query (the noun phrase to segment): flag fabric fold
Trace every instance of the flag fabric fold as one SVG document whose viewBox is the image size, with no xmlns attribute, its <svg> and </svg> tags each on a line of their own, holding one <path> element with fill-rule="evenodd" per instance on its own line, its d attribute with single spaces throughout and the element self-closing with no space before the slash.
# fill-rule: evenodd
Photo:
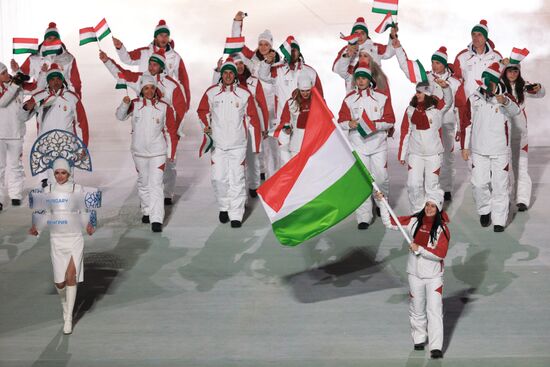
<svg viewBox="0 0 550 367">
<path fill-rule="evenodd" d="M 510 64 L 518 64 L 530 53 L 528 49 L 525 48 L 521 49 L 514 47 L 513 47 L 510 58 Z"/>
<path fill-rule="evenodd" d="M 98 41 L 100 41 L 104 38 L 111 33 L 111 31 L 107 23 L 105 18 L 103 18 L 94 28 L 94 30 L 97 36 Z"/>
<path fill-rule="evenodd" d="M 263 184 L 257 190 L 263 206 L 272 224 L 273 232 L 282 245 L 295 246 L 327 230 L 354 212 L 372 193 L 372 178 L 357 154 L 351 148 L 346 137 L 333 120 L 333 116 L 315 87 L 312 90 L 310 110 L 303 141 L 300 152 Z"/>
<path fill-rule="evenodd" d="M 288 36 L 284 43 L 279 47 L 280 50 L 286 60 L 291 60 L 291 53 L 292 43 L 295 43 L 295 40 L 293 36 Z"/>
<path fill-rule="evenodd" d="M 413 60 L 407 60 L 407 65 L 409 73 L 409 78 L 411 82 L 416 83 L 422 82 L 426 82 L 428 81 L 427 74 L 423 66 L 420 62 L 419 60 L 411 61 Z"/>
<path fill-rule="evenodd" d="M 389 12 L 393 15 L 397 15 L 398 11 L 398 0 L 374 0 L 372 10 L 373 13 L 386 14 Z"/>
<path fill-rule="evenodd" d="M 371 121 L 365 111 L 363 109 L 363 112 L 361 118 L 358 122 L 357 130 L 362 137 L 364 138 L 376 131 L 376 127 L 375 123 Z"/>
<path fill-rule="evenodd" d="M 213 140 L 209 133 L 208 135 L 207 133 L 203 134 L 203 138 L 199 151 L 199 158 L 201 157 L 208 152 L 213 148 Z"/>
<path fill-rule="evenodd" d="M 377 27 L 375 30 L 375 32 L 380 34 L 383 33 L 388 29 L 396 26 L 394 21 L 392 17 L 392 13 L 389 11 L 386 15 L 382 21 Z"/>
<path fill-rule="evenodd" d="M 24 53 L 37 54 L 38 50 L 39 41 L 37 38 L 13 38 L 13 54 L 26 54 Z"/>
<path fill-rule="evenodd" d="M 353 45 L 357 44 L 359 40 L 359 35 L 356 33 L 354 33 L 348 36 L 344 36 L 341 32 L 340 34 L 340 38 L 343 40 L 348 42 L 348 44 Z"/>
<path fill-rule="evenodd" d="M 79 45 L 81 46 L 92 42 L 96 42 L 98 40 L 97 39 L 94 27 L 87 27 L 79 30 L 79 34 L 80 40 Z"/>
</svg>

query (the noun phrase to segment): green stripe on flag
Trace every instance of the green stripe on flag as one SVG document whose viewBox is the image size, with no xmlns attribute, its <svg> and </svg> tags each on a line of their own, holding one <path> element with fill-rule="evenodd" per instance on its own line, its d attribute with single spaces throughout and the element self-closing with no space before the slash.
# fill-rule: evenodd
<svg viewBox="0 0 550 367">
<path fill-rule="evenodd" d="M 243 47 L 238 47 L 240 48 L 224 48 L 224 54 L 226 54 L 230 55 L 236 53 L 238 53 L 242 51 Z"/>
<path fill-rule="evenodd" d="M 377 13 L 386 15 L 389 11 L 392 15 L 397 15 L 397 10 L 393 10 L 378 8 L 374 8 L 373 6 L 372 11 L 373 13 Z"/>
<path fill-rule="evenodd" d="M 99 36 L 98 35 L 98 40 L 100 41 L 104 38 L 111 33 L 111 31 L 109 27 L 106 31 Z"/>
<path fill-rule="evenodd" d="M 115 87 L 115 89 L 127 89 L 127 84 L 123 83 L 117 83 Z"/>
<path fill-rule="evenodd" d="M 21 48 L 17 49 L 13 49 L 13 54 L 23 54 L 28 53 L 33 54 L 33 55 L 38 53 L 38 50 L 36 49 Z"/>
<path fill-rule="evenodd" d="M 282 245 L 295 246 L 323 232 L 344 219 L 356 210 L 372 193 L 372 179 L 356 152 L 352 152 L 357 160 L 342 177 L 314 199 L 303 206 L 272 224 L 274 233 Z"/>
<path fill-rule="evenodd" d="M 291 59 L 291 55 L 289 51 L 284 46 L 284 44 L 280 46 L 280 50 L 286 60 L 290 61 Z"/>
<path fill-rule="evenodd" d="M 422 64 L 417 60 L 417 64 L 419 68 L 422 83 L 423 82 L 428 82 L 428 78 L 425 70 Z"/>
<path fill-rule="evenodd" d="M 90 37 L 92 38 L 88 38 L 86 39 L 80 40 L 79 46 L 81 46 L 92 42 L 96 42 L 96 38 L 94 37 Z"/>
</svg>

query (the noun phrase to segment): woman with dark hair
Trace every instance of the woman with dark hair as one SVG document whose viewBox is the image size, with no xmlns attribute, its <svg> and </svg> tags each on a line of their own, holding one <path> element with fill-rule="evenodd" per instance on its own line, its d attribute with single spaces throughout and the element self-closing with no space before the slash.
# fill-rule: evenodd
<svg viewBox="0 0 550 367">
<path fill-rule="evenodd" d="M 511 159 L 514 177 L 513 198 L 515 197 L 517 207 L 519 211 L 526 211 L 530 204 L 531 196 L 532 182 L 528 173 L 528 139 L 527 116 L 525 112 L 525 97 L 538 98 L 542 98 L 545 94 L 545 90 L 540 83 L 528 83 L 522 78 L 520 64 L 511 62 L 507 66 L 502 76 L 502 81 L 508 94 L 513 95 L 519 105 L 521 111 L 523 112 L 511 118 Z"/>
<path fill-rule="evenodd" d="M 424 350 L 427 338 L 432 359 L 442 358 L 443 332 L 442 293 L 443 288 L 444 260 L 447 253 L 450 235 L 447 225 L 449 221 L 447 214 L 442 211 L 443 194 L 431 197 L 427 197 L 424 207 L 416 213 L 410 216 L 402 216 L 397 218 L 400 224 L 405 227 L 412 239 L 406 271 L 408 276 L 410 290 L 409 295 L 409 315 L 414 346 L 414 350 Z M 391 218 L 386 206 L 381 205 L 381 217 L 384 224 L 387 228 L 398 230 L 397 223 Z M 384 195 L 378 191 L 375 195 L 377 200 L 384 200 Z"/>
<path fill-rule="evenodd" d="M 444 116 L 452 105 L 452 93 L 448 83 L 442 79 L 437 79 L 433 82 L 443 90 L 443 100 L 434 96 L 432 86 L 429 82 L 417 83 L 415 94 L 405 112 L 401 126 L 401 133 L 398 156 L 401 164 L 405 166 L 408 158 L 408 175 L 407 186 L 411 212 L 418 212 L 424 204 L 426 196 L 438 195 L 442 190 L 440 184 L 440 176 L 442 157 L 444 151 L 441 133 Z"/>
</svg>

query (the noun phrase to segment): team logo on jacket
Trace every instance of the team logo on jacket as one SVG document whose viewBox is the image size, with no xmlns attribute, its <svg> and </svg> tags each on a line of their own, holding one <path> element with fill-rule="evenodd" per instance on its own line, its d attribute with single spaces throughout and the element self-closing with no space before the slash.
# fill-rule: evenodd
<svg viewBox="0 0 550 367">
<path fill-rule="evenodd" d="M 239 102 L 236 102 L 236 108 L 239 108 L 240 104 L 239 106 Z"/>
<path fill-rule="evenodd" d="M 156 120 L 157 125 L 158 124 L 160 124 L 160 120 L 158 117 Z"/>
<path fill-rule="evenodd" d="M 65 105 L 64 107 L 63 105 L 63 109 L 66 113 L 67 109 L 67 106 Z"/>
</svg>

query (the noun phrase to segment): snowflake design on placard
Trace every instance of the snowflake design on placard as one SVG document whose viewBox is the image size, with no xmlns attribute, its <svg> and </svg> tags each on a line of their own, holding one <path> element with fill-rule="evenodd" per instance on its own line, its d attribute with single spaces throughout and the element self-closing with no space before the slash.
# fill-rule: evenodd
<svg viewBox="0 0 550 367">
<path fill-rule="evenodd" d="M 45 133 L 36 139 L 31 150 L 30 157 L 31 174 L 34 176 L 45 171 L 53 166 L 53 162 L 58 158 L 63 158 L 67 160 L 71 166 L 84 170 L 92 171 L 92 164 L 90 156 L 86 146 L 80 138 L 73 134 L 67 131 L 56 129 Z"/>
<path fill-rule="evenodd" d="M 90 217 L 89 222 L 95 229 L 97 226 L 97 212 L 95 210 L 91 210 L 90 213 Z"/>
<path fill-rule="evenodd" d="M 100 208 L 101 206 L 102 195 L 101 191 L 98 191 L 94 192 L 90 192 L 86 193 L 85 198 L 85 204 L 86 208 Z"/>
</svg>

